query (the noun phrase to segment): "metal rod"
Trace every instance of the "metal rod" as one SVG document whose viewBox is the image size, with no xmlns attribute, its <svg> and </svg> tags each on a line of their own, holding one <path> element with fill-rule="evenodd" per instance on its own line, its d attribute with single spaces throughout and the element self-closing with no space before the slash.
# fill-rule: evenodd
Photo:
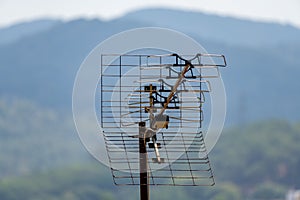
<svg viewBox="0 0 300 200">
<path fill-rule="evenodd" d="M 148 174 L 148 166 L 147 155 L 146 142 L 146 138 L 144 137 L 145 129 L 145 122 L 140 122 L 139 125 L 139 136 L 140 134 L 139 141 L 139 149 L 140 167 L 140 200 L 149 200 L 149 193 Z"/>
<path fill-rule="evenodd" d="M 163 114 L 166 109 L 167 109 L 168 105 L 170 102 L 176 91 L 178 87 L 182 81 L 184 77 L 184 76 L 187 72 L 189 69 L 191 65 L 189 62 L 186 62 L 186 64 L 184 68 L 181 72 L 178 78 L 178 79 L 174 85 L 171 92 L 170 92 L 169 96 L 168 96 L 163 108 L 161 109 L 159 113 L 160 115 Z"/>
</svg>

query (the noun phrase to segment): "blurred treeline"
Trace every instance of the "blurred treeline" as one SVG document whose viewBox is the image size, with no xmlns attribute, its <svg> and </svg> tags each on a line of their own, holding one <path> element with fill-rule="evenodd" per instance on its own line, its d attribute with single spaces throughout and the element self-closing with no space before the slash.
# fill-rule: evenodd
<svg viewBox="0 0 300 200">
<path fill-rule="evenodd" d="M 51 110 L 42 108 L 32 102 L 21 100 L 2 98 L 0 102 L 0 200 L 38 199 L 49 200 L 92 200 L 101 199 L 105 200 L 116 199 L 138 199 L 138 187 L 118 187 L 113 185 L 110 169 L 100 164 L 91 157 L 80 143 L 71 117 Z M 263 122 L 253 123 L 248 125 L 232 127 L 225 130 L 215 148 L 210 154 L 210 158 L 216 179 L 216 187 L 161 187 L 152 186 L 151 191 L 151 199 L 208 199 L 212 200 L 267 199 L 285 199 L 285 195 L 289 188 L 300 187 L 300 176 L 298 171 L 300 167 L 300 159 L 299 155 L 300 149 L 300 123 L 291 123 L 281 120 L 269 120 Z"/>
</svg>

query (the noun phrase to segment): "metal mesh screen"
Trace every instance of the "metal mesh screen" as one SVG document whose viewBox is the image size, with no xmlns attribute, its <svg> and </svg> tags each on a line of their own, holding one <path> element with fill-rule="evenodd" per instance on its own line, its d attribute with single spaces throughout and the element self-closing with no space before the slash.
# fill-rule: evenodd
<svg viewBox="0 0 300 200">
<path fill-rule="evenodd" d="M 140 185 L 146 183 L 140 183 L 140 163 L 145 161 L 149 185 L 180 185 L 185 186 L 214 185 L 214 178 L 205 146 L 202 125 L 204 118 L 203 106 L 211 89 L 209 79 L 219 77 L 219 67 L 226 67 L 225 57 L 221 55 L 201 54 L 190 56 L 180 56 L 175 54 L 163 55 L 109 55 L 101 55 L 101 79 L 99 87 L 101 96 L 100 111 L 100 119 L 103 130 L 107 152 L 114 181 L 116 185 Z M 145 157 L 140 158 L 140 146 L 142 136 L 146 150 Z M 138 124 L 143 123 L 143 128 Z"/>
</svg>

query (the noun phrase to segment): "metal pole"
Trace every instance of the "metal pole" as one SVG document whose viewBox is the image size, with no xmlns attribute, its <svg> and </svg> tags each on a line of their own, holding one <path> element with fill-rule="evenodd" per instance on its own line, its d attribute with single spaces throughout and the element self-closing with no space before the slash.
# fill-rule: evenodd
<svg viewBox="0 0 300 200">
<path fill-rule="evenodd" d="M 139 125 L 139 152 L 140 170 L 140 200 L 149 200 L 149 193 L 148 174 L 148 167 L 147 154 L 146 143 L 146 139 L 144 135 L 145 131 L 145 122 L 140 122 Z"/>
</svg>

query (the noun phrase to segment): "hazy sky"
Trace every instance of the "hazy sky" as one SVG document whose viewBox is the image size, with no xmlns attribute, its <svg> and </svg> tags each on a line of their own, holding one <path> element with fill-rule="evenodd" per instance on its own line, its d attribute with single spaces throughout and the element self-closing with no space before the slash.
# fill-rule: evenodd
<svg viewBox="0 0 300 200">
<path fill-rule="evenodd" d="M 36 0 L 0 0 L 0 26 L 6 26 L 19 21 L 26 21 L 42 17 L 56 17 L 66 19 L 78 18 L 83 16 L 88 17 L 99 17 L 103 19 L 110 19 L 121 15 L 129 11 L 149 7 L 166 7 L 182 9 L 187 9 L 197 11 L 204 11 L 210 13 L 215 13 L 223 15 L 262 20 L 267 21 L 272 21 L 292 24 L 300 27 L 300 0 L 118 0 L 120 1 L 112 0 Z"/>
</svg>

